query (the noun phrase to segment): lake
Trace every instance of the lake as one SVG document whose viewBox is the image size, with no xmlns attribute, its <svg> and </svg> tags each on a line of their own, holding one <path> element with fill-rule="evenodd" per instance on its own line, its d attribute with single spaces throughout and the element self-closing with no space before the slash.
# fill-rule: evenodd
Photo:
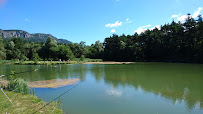
<svg viewBox="0 0 203 114">
<path fill-rule="evenodd" d="M 203 113 L 203 64 L 165 63 L 141 63 L 130 64 L 114 65 L 86 64 L 60 65 L 45 66 L 47 65 L 0 65 L 0 75 L 5 74 L 10 74 L 11 70 L 18 72 L 21 72 L 30 70 L 44 68 L 41 70 L 19 74 L 15 75 L 25 79 L 28 81 L 32 81 L 56 79 L 62 79 L 79 78 L 81 84 L 61 97 L 62 103 L 62 108 L 65 114 L 133 114 L 137 113 L 148 114 L 192 114 L 190 113 L 199 114 Z M 35 88 L 35 95 L 47 102 L 52 100 L 75 85 L 64 86 L 66 87 L 54 88 Z"/>
</svg>

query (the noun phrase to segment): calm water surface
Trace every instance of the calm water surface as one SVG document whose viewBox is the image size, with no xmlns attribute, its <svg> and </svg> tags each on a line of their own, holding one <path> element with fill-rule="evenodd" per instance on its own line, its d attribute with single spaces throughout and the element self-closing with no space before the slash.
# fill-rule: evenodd
<svg viewBox="0 0 203 114">
<path fill-rule="evenodd" d="M 65 114 L 133 114 L 137 113 L 152 114 L 187 114 L 203 114 L 203 64 L 189 64 L 155 63 L 135 63 L 137 64 L 125 65 L 102 65 L 86 64 L 64 65 L 49 66 L 27 65 L 0 65 L 0 75 L 5 74 L 9 74 L 11 70 L 18 72 L 42 68 L 45 68 L 34 72 L 30 72 L 16 75 L 30 81 L 57 79 L 79 78 L 82 83 L 68 93 L 61 97 L 62 103 L 62 108 Z M 48 102 L 69 89 L 75 85 L 71 85 L 54 89 L 50 88 L 35 88 L 35 94 L 41 99 Z"/>
</svg>

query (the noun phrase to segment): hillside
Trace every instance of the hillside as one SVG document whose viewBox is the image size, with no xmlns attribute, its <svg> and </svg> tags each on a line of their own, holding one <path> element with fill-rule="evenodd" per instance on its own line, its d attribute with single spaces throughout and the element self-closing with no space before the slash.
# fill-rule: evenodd
<svg viewBox="0 0 203 114">
<path fill-rule="evenodd" d="M 57 43 L 61 43 L 70 44 L 71 42 L 65 39 L 59 39 L 55 37 L 50 34 L 46 34 L 40 33 L 31 34 L 25 31 L 21 30 L 1 30 L 0 28 L 0 36 L 4 39 L 18 38 L 22 38 L 22 39 L 27 41 L 30 42 L 30 41 L 37 42 L 45 42 L 49 36 L 50 37 L 51 37 L 55 39 Z"/>
</svg>

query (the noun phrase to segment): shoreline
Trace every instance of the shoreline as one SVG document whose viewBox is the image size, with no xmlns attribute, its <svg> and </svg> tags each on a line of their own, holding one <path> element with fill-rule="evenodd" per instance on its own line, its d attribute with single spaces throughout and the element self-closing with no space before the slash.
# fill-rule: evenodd
<svg viewBox="0 0 203 114">
<path fill-rule="evenodd" d="M 165 63 L 182 63 L 197 64 L 201 64 L 203 63 L 189 62 L 179 62 L 163 61 L 144 61 L 128 62 L 124 62 L 108 61 L 91 61 L 87 60 L 83 61 L 67 61 L 69 62 L 65 61 L 40 61 L 36 62 L 32 61 L 15 62 L 11 62 L 9 59 L 7 62 L 1 62 L 0 60 L 0 65 L 50 65 L 65 64 L 63 65 L 67 64 L 65 65 L 76 64 L 133 64 L 139 62 L 143 62 L 143 63 L 148 62 L 152 63 L 150 62 Z"/>
<path fill-rule="evenodd" d="M 81 64 L 132 64 L 136 62 L 116 62 L 110 61 L 107 61 L 103 62 L 86 62 Z"/>
<path fill-rule="evenodd" d="M 132 64 L 136 62 L 119 62 L 111 61 L 97 62 L 92 62 L 78 61 L 74 61 L 64 62 L 60 61 L 62 62 L 57 61 L 53 61 L 53 62 L 48 61 L 44 62 L 45 61 L 40 61 L 36 63 L 35 63 L 32 61 L 24 61 L 26 62 L 21 62 L 7 63 L 0 63 L 1 64 L 5 64 L 12 65 L 10 64 L 17 65 L 49 65 L 64 64 Z"/>
</svg>

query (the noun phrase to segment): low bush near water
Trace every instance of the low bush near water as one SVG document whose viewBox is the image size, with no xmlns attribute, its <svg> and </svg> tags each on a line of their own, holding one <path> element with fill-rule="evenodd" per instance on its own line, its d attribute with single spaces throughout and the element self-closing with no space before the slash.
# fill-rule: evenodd
<svg viewBox="0 0 203 114">
<path fill-rule="evenodd" d="M 25 94 L 29 94 L 30 90 L 29 89 L 28 84 L 24 79 L 16 78 L 17 79 L 10 80 L 10 81 L 7 88 L 8 88 L 9 91 L 13 91 L 19 93 Z"/>
</svg>

